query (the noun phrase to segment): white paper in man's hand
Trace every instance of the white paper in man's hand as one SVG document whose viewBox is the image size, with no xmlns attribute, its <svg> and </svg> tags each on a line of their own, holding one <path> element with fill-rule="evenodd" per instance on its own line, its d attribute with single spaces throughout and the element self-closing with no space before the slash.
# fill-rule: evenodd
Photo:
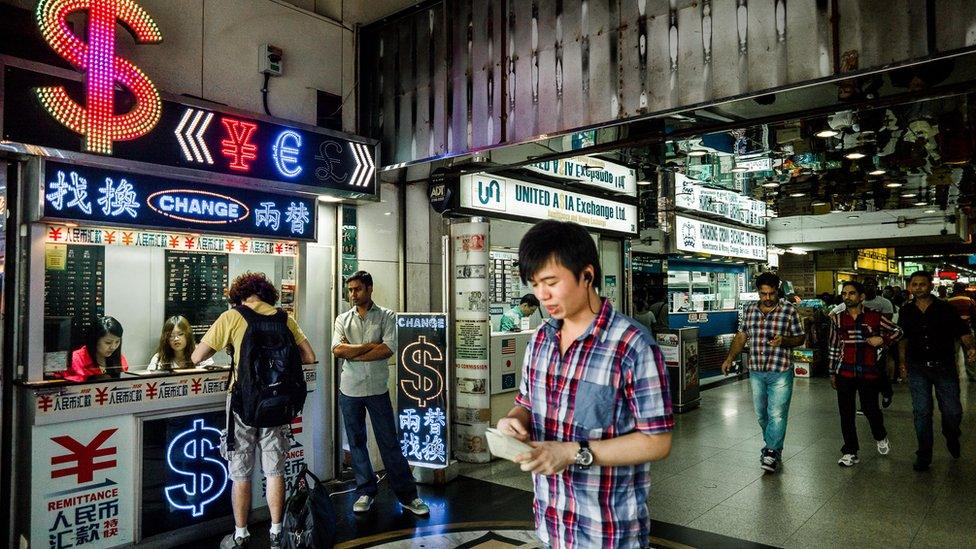
<svg viewBox="0 0 976 549">
<path fill-rule="evenodd" d="M 495 456 L 510 460 L 514 460 L 515 456 L 524 453 L 530 452 L 534 449 L 529 445 L 494 428 L 488 428 L 486 431 L 486 436 L 490 451 Z"/>
</svg>

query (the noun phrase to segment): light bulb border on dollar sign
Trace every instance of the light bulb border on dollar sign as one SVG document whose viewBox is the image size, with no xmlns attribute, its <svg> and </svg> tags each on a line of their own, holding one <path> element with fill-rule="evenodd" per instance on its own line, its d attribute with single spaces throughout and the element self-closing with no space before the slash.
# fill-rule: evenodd
<svg viewBox="0 0 976 549">
<path fill-rule="evenodd" d="M 160 120 L 162 112 L 162 99 L 156 87 L 142 71 L 132 63 L 115 55 L 115 24 L 117 19 L 127 27 L 139 44 L 156 44 L 162 42 L 162 35 L 157 25 L 145 10 L 132 0 L 39 0 L 36 12 L 36 19 L 43 38 L 57 54 L 79 69 L 86 72 L 86 106 L 78 105 L 63 86 L 41 87 L 34 90 L 41 104 L 53 118 L 70 130 L 84 136 L 84 149 L 88 152 L 111 155 L 114 141 L 124 141 L 138 138 L 150 132 Z M 115 86 L 116 81 L 128 89 L 135 98 L 135 105 L 129 112 L 119 115 L 114 114 Z M 67 22 L 68 15 L 82 11 L 88 11 L 88 44 L 70 32 Z"/>
<path fill-rule="evenodd" d="M 424 362 L 419 364 L 417 360 L 408 361 L 409 354 L 418 353 L 424 353 L 424 345 L 429 345 L 438 351 L 438 357 L 431 356 L 432 360 L 443 362 L 444 358 L 443 350 L 435 344 L 427 341 L 426 336 L 419 336 L 417 340 L 405 346 L 401 354 L 401 366 L 408 372 L 416 376 L 419 382 L 415 382 L 411 379 L 400 380 L 400 386 L 405 395 L 417 403 L 418 407 L 425 408 L 429 400 L 434 400 L 442 394 L 444 389 L 444 377 L 435 367 Z M 432 382 L 438 391 L 425 391 L 422 382 L 424 376 L 419 372 L 415 372 L 410 368 L 410 364 L 416 364 L 420 367 L 432 370 L 437 376 Z M 409 383 L 418 393 L 412 393 L 408 387 Z M 414 346 L 422 347 L 415 351 L 409 351 Z M 433 394 L 426 396 L 428 392 Z"/>
</svg>

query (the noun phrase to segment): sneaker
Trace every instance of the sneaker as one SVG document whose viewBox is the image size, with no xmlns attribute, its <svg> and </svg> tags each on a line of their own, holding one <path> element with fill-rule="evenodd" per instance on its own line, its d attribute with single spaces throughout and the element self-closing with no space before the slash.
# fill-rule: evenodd
<svg viewBox="0 0 976 549">
<path fill-rule="evenodd" d="M 949 452 L 952 457 L 958 459 L 961 454 L 961 449 L 960 440 L 957 438 L 946 441 L 947 448 Z"/>
<path fill-rule="evenodd" d="M 270 549 L 282 549 L 282 540 L 283 534 L 279 533 L 277 534 L 269 534 L 270 545 Z"/>
<path fill-rule="evenodd" d="M 930 462 L 926 461 L 917 458 L 913 464 L 913 470 L 919 472 L 923 472 L 929 470 Z"/>
<path fill-rule="evenodd" d="M 363 495 L 357 499 L 353 506 L 353 511 L 357 513 L 362 513 L 366 512 L 370 509 L 373 502 L 373 498 L 367 495 Z"/>
<path fill-rule="evenodd" d="M 232 532 L 224 537 L 220 544 L 220 549 L 241 549 L 247 547 L 250 537 L 235 537 Z"/>
<path fill-rule="evenodd" d="M 883 439 L 878 441 L 877 442 L 877 449 L 879 454 L 883 455 L 887 455 L 890 450 L 890 443 L 887 437 Z"/>
<path fill-rule="evenodd" d="M 770 473 L 775 473 L 779 465 L 779 461 L 775 455 L 771 452 L 763 456 L 762 456 L 760 465 L 763 470 Z"/>
<path fill-rule="evenodd" d="M 858 455 L 854 454 L 844 454 L 838 461 L 838 465 L 845 467 L 850 467 L 860 462 Z"/>
<path fill-rule="evenodd" d="M 423 500 L 418 497 L 413 500 L 408 504 L 401 503 L 402 507 L 410 511 L 416 515 L 429 515 L 430 511 L 429 507 Z"/>
</svg>

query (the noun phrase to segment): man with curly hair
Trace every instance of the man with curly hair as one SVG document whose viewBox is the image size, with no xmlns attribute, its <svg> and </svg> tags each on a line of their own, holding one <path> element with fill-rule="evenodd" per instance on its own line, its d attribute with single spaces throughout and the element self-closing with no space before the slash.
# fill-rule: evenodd
<svg viewBox="0 0 976 549">
<path fill-rule="evenodd" d="M 262 467 L 266 481 L 266 498 L 271 516 L 270 540 L 272 549 L 281 548 L 283 511 L 285 496 L 284 472 L 287 452 L 290 446 L 287 438 L 289 425 L 267 428 L 259 428 L 245 425 L 235 411 L 233 425 L 236 444 L 234 451 L 226 452 L 231 478 L 233 482 L 232 503 L 235 522 L 235 532 L 226 536 L 219 545 L 223 549 L 246 547 L 249 541 L 248 518 L 251 505 L 251 481 L 255 451 L 260 450 Z M 228 389 L 227 406 L 230 410 L 230 394 L 237 377 L 237 368 L 241 361 L 241 350 L 248 323 L 240 311 L 232 309 L 220 315 L 194 350 L 191 359 L 195 365 L 213 356 L 218 349 L 224 349 L 229 343 L 233 349 L 235 366 Z M 260 315 L 269 316 L 277 313 L 278 291 L 263 273 L 247 272 L 235 278 L 227 297 L 234 306 L 243 305 Z M 294 319 L 288 315 L 286 322 L 297 346 L 303 364 L 315 363 L 316 357 L 305 335 Z"/>
</svg>

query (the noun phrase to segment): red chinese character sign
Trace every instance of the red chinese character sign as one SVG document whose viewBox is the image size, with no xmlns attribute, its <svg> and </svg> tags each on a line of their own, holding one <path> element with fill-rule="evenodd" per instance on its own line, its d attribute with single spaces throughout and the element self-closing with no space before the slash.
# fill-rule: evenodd
<svg viewBox="0 0 976 549">
<path fill-rule="evenodd" d="M 55 119 L 70 130 L 84 137 L 84 151 L 111 155 L 114 142 L 138 138 L 148 133 L 159 122 L 162 106 L 160 94 L 146 75 L 131 62 L 115 55 L 115 32 L 117 20 L 130 30 L 138 43 L 153 44 L 161 42 L 162 36 L 156 24 L 144 9 L 131 0 L 40 0 L 35 14 L 43 37 L 56 53 L 86 74 L 85 105 L 81 105 L 71 98 L 65 86 L 40 87 L 36 89 L 37 96 L 44 107 Z M 134 99 L 134 106 L 126 113 L 116 115 L 115 92 L 116 83 L 125 87 Z M 87 41 L 72 33 L 67 22 L 68 16 L 77 12 L 87 12 Z"/>
<path fill-rule="evenodd" d="M 37 426 L 33 428 L 31 528 L 31 545 L 53 548 L 82 547 L 103 548 L 129 544 L 134 541 L 133 511 L 135 500 L 133 472 L 133 444 L 135 433 L 132 417 L 115 417 L 90 421 Z"/>
</svg>

